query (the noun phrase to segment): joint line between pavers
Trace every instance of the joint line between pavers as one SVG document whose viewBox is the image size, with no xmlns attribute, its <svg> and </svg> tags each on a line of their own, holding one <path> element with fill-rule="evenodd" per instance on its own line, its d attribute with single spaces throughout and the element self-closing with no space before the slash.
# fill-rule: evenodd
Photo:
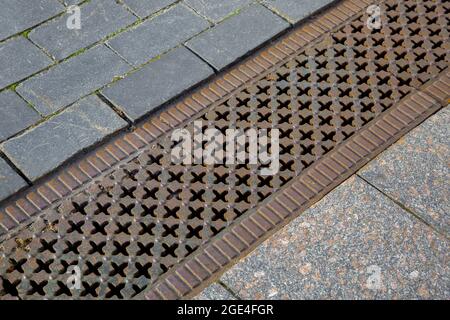
<svg viewBox="0 0 450 320">
<path fill-rule="evenodd" d="M 127 117 L 125 113 L 115 106 L 108 98 L 104 96 L 101 92 L 97 91 L 96 94 L 97 97 L 103 102 L 107 105 L 119 116 L 128 123 L 129 127 L 133 125 L 133 121 Z"/>
<path fill-rule="evenodd" d="M 387 193 L 380 189 L 358 173 L 354 174 L 366 183 L 377 191 L 382 195 L 387 198 L 398 206 L 405 211 L 424 224 L 430 228 L 435 232 L 449 240 L 450 240 L 450 237 L 438 229 L 434 227 L 425 220 L 419 214 L 409 207 L 398 200 L 397 200 Z M 387 150 L 389 149 L 385 149 L 385 151 Z"/>
<path fill-rule="evenodd" d="M 116 2 L 122 6 L 135 17 L 139 20 L 137 21 L 143 20 L 136 14 L 138 13 L 135 13 L 126 3 L 125 4 L 123 0 L 116 0 Z"/>
<path fill-rule="evenodd" d="M 183 43 L 182 46 L 192 53 L 198 58 L 205 63 L 213 70 L 215 74 L 218 74 L 220 71 L 214 67 L 211 63 L 206 60 L 200 55 L 194 51 L 192 50 L 187 46 Z"/>
<path fill-rule="evenodd" d="M 226 284 L 219 279 L 217 282 L 217 284 L 219 284 L 221 286 L 234 297 L 238 300 L 245 300 L 242 298 L 233 290 Z"/>
<path fill-rule="evenodd" d="M 0 149 L 0 158 L 6 161 L 6 162 L 24 181 L 29 185 L 27 186 L 32 186 L 33 184 L 20 169 L 16 166 L 12 160 L 10 160 Z M 6 202 L 8 198 L 12 197 L 19 193 L 20 191 L 17 192 L 11 195 L 7 198 L 2 200 L 1 202 Z"/>
</svg>

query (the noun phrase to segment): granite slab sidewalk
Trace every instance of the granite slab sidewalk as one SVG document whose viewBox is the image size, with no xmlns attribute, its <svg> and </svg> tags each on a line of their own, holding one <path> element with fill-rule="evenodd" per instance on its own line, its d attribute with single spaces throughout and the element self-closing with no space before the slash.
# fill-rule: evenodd
<svg viewBox="0 0 450 320">
<path fill-rule="evenodd" d="M 9 197 L 22 187 L 32 184 L 87 148 L 102 141 L 109 135 L 134 123 L 217 72 L 227 67 L 313 12 L 332 2 L 331 0 L 312 1 L 306 0 L 154 0 L 150 1 L 126 0 L 117 1 L 113 0 L 0 0 L 0 122 L 0 157 L 7 160 L 2 166 L 8 173 L 8 179 L 14 187 L 2 187 L 0 201 Z M 81 112 L 77 105 L 93 96 L 110 100 L 102 110 L 86 109 L 77 118 L 88 116 L 92 119 L 77 127 L 73 125 L 75 114 Z M 87 131 L 94 132 L 97 124 L 105 130 L 96 131 L 97 137 L 78 144 L 65 144 L 60 141 L 47 141 L 51 135 L 80 137 Z M 114 118 L 120 117 L 127 125 L 105 125 L 95 121 L 103 116 Z M 29 145 L 40 146 L 32 161 L 23 161 L 31 154 L 24 147 Z M 182 57 L 186 63 L 174 63 L 174 57 Z M 161 88 L 162 82 L 165 86 L 161 92 L 144 88 Z M 56 120 L 61 126 L 52 125 Z M 52 161 L 45 161 L 48 154 Z M 69 112 L 73 117 L 63 116 Z"/>
<path fill-rule="evenodd" d="M 439 299 L 448 300 L 450 296 L 450 275 L 449 190 L 450 172 L 449 155 L 450 148 L 449 133 L 450 109 L 447 107 L 431 117 L 377 157 L 357 173 L 261 245 L 248 256 L 222 275 L 219 282 L 204 290 L 196 299 L 423 299 Z"/>
</svg>

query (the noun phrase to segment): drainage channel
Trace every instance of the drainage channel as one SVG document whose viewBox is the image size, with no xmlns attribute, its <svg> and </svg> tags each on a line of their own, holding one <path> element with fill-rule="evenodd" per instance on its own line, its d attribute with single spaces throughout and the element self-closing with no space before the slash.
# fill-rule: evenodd
<svg viewBox="0 0 450 320">
<path fill-rule="evenodd" d="M 369 15 L 365 10 L 372 2 L 351 0 L 341 2 L 185 98 L 139 126 L 132 132 L 121 135 L 0 208 L 0 299 L 179 299 L 193 296 L 262 241 L 315 202 L 372 158 L 430 115 L 446 105 L 449 94 L 449 35 L 450 3 L 445 1 L 379 1 L 381 28 L 368 28 Z M 279 135 L 279 167 L 269 175 L 261 173 L 268 164 L 252 164 L 248 158 L 242 163 L 173 164 L 173 149 L 178 146 L 171 138 L 175 129 L 194 135 L 212 127 L 224 134 L 230 129 L 255 130 L 266 129 L 269 135 L 277 128 Z M 248 152 L 251 146 L 247 141 L 241 151 Z M 275 150 L 269 136 L 266 148 Z"/>
</svg>

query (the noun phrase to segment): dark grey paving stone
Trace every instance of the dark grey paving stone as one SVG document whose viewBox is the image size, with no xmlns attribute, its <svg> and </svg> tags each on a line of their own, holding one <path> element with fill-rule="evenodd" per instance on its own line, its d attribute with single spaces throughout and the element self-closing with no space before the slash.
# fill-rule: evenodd
<svg viewBox="0 0 450 320">
<path fill-rule="evenodd" d="M 29 105 L 14 92 L 9 90 L 7 90 L 0 93 L 0 141 L 2 141 L 21 131 L 40 120 L 41 118 L 36 111 L 32 109 Z"/>
<path fill-rule="evenodd" d="M 0 44 L 0 89 L 4 88 L 29 76 L 43 69 L 52 63 L 51 59 L 24 37 L 17 37 Z"/>
<path fill-rule="evenodd" d="M 72 5 L 76 5 L 80 4 L 83 0 L 61 0 L 61 3 L 62 1 L 64 5 L 68 6 Z"/>
<path fill-rule="evenodd" d="M 10 139 L 1 145 L 1 149 L 16 166 L 32 181 L 48 173 L 63 163 L 63 162 L 84 149 L 98 142 L 108 135 L 126 126 L 128 123 L 121 118 L 108 106 L 95 96 L 90 96 L 81 100 L 61 113 L 36 127 L 15 138 Z"/>
<path fill-rule="evenodd" d="M 7 162 L 0 157 L 0 201 L 4 200 L 4 199 L 18 191 L 27 185 L 23 178 L 16 173 L 7 163 Z"/>
<path fill-rule="evenodd" d="M 15 34 L 19 33 L 40 23 L 64 11 L 65 7 L 61 3 L 56 0 L 32 0 L 34 1 L 26 0 L 0 0 L 0 41 Z"/>
<path fill-rule="evenodd" d="M 30 39 L 48 52 L 54 57 L 59 60 L 64 59 L 78 50 L 84 48 L 97 42 L 116 31 L 130 25 L 138 19 L 132 14 L 122 5 L 110 0 L 95 0 L 80 6 L 81 22 L 81 30 L 75 30 L 67 29 L 67 22 L 68 14 L 63 15 L 40 26 L 33 30 L 29 35 Z"/>
<path fill-rule="evenodd" d="M 140 65 L 177 46 L 202 31 L 209 27 L 209 23 L 203 18 L 199 16 L 185 6 L 180 4 L 172 8 L 166 12 L 150 20 L 146 21 L 135 28 L 123 33 L 107 42 L 112 48 L 129 62 L 136 66 Z"/>
<path fill-rule="evenodd" d="M 263 3 L 265 4 L 275 12 L 280 15 L 287 18 L 290 22 L 294 23 L 298 22 L 306 17 L 311 14 L 325 6 L 335 1 L 335 0 L 276 0 L 264 0 Z"/>
<path fill-rule="evenodd" d="M 180 47 L 163 56 L 158 60 L 147 65 L 141 69 L 122 80 L 103 90 L 102 94 L 104 95 L 126 114 L 131 120 L 136 120 L 147 114 L 159 106 L 200 82 L 213 74 L 213 70 L 205 63 L 186 48 Z"/>
<path fill-rule="evenodd" d="M 215 23 L 219 22 L 231 14 L 254 1 L 255 0 L 229 0 L 225 1 L 209 0 L 185 0 L 185 3 L 195 10 L 195 11 L 204 16 Z"/>
<path fill-rule="evenodd" d="M 448 299 L 450 292 L 450 267 L 448 263 L 450 246 L 448 240 L 411 215 L 359 178 L 352 177 L 329 194 L 319 202 L 262 244 L 255 251 L 225 274 L 221 280 L 243 299 Z"/>
<path fill-rule="evenodd" d="M 217 283 L 213 283 L 193 299 L 196 300 L 236 300 L 236 298 L 221 285 Z"/>
<path fill-rule="evenodd" d="M 363 168 L 358 174 L 382 191 L 412 210 L 430 224 L 450 236 L 450 190 L 449 186 L 450 176 L 450 165 L 449 161 L 450 149 L 450 111 L 447 107 L 431 117 L 392 146 Z"/>
<path fill-rule="evenodd" d="M 256 4 L 244 9 L 238 14 L 229 18 L 187 42 L 187 46 L 212 65 L 218 70 L 222 69 L 247 53 L 273 37 L 290 26 L 287 22 L 263 6 Z"/>
<path fill-rule="evenodd" d="M 99 45 L 52 68 L 46 72 L 37 75 L 25 81 L 16 88 L 17 92 L 28 101 L 43 115 L 48 115 L 53 113 L 102 87 L 112 81 L 114 77 L 122 75 L 131 69 L 131 67 L 104 45 Z"/>
<path fill-rule="evenodd" d="M 144 18 L 178 1 L 179 0 L 124 0 L 124 3 L 135 13 L 140 17 Z"/>
</svg>

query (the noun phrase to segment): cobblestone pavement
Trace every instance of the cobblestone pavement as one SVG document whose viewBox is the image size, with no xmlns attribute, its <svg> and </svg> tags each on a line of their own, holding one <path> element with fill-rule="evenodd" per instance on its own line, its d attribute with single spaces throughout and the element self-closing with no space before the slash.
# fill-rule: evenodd
<svg viewBox="0 0 450 320">
<path fill-rule="evenodd" d="M 450 299 L 449 228 L 449 195 L 450 166 L 448 157 L 450 148 L 449 131 L 450 111 L 448 107 L 433 116 L 385 151 L 361 170 L 284 228 L 266 241 L 247 257 L 224 274 L 219 281 L 203 291 L 196 299 L 446 299 Z"/>
<path fill-rule="evenodd" d="M 118 130 L 126 127 L 237 60 L 318 9 L 332 2 L 328 0 L 315 1 L 303 0 L 230 0 L 226 1 L 204 0 L 93 0 L 89 1 L 69 0 L 0 0 L 0 116 L 0 182 L 0 201 L 55 169 L 71 157 Z M 69 5 L 79 5 L 80 26 L 77 25 L 78 11 Z"/>
</svg>

